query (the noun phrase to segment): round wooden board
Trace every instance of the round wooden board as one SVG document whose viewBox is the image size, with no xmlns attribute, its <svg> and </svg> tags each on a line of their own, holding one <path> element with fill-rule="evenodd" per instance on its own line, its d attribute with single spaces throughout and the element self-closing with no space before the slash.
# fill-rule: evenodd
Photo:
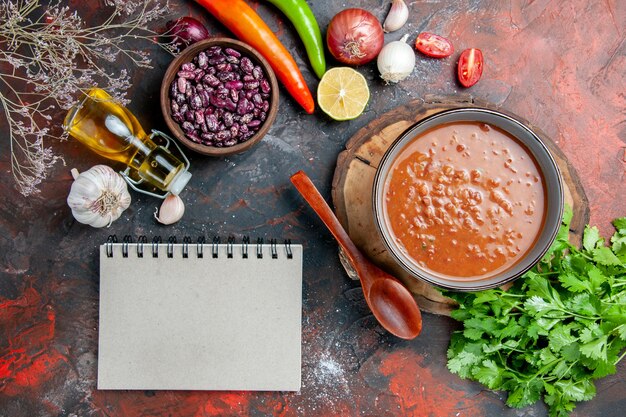
<svg viewBox="0 0 626 417">
<path fill-rule="evenodd" d="M 551 151 L 561 171 L 563 177 L 566 202 L 573 208 L 573 217 L 570 232 L 573 240 L 580 242 L 583 230 L 589 219 L 588 201 L 576 172 L 568 163 L 566 158 L 550 138 L 539 129 L 515 115 L 509 113 L 491 104 L 468 97 L 441 98 L 437 97 L 428 97 L 423 100 L 416 100 L 387 112 L 358 131 L 346 144 L 346 149 L 339 154 L 332 184 L 332 196 L 337 216 L 356 245 L 371 259 L 381 267 L 403 281 L 414 295 L 422 310 L 431 313 L 448 315 L 454 305 L 453 300 L 443 296 L 431 285 L 410 276 L 396 263 L 388 253 L 375 226 L 372 207 L 372 192 L 375 173 L 382 156 L 391 144 L 405 131 L 415 123 L 430 115 L 447 109 L 463 107 L 480 107 L 493 109 L 508 114 L 522 122 L 536 133 Z M 348 274 L 354 278 L 348 266 Z"/>
</svg>

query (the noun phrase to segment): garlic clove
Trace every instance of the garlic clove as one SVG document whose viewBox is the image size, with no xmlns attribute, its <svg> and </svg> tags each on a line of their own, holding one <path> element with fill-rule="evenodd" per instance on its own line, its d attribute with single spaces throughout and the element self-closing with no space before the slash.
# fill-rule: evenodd
<svg viewBox="0 0 626 417">
<path fill-rule="evenodd" d="M 154 216 L 157 221 L 165 225 L 169 225 L 174 223 L 180 220 L 184 214 L 185 208 L 184 204 L 181 198 L 177 195 L 169 194 L 164 200 L 160 208 L 155 210 Z"/>
<path fill-rule="evenodd" d="M 401 28 L 405 24 L 408 19 L 409 11 L 407 6 L 403 0 L 392 0 L 392 4 L 389 12 L 384 22 L 383 27 L 384 32 L 392 32 L 397 30 Z"/>
</svg>

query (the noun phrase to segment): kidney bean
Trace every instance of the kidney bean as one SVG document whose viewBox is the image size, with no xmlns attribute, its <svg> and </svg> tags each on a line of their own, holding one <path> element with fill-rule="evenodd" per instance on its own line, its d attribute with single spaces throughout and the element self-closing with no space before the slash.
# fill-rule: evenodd
<svg viewBox="0 0 626 417">
<path fill-rule="evenodd" d="M 203 51 L 199 53 L 197 57 L 198 66 L 203 69 L 206 69 L 208 66 L 208 58 L 207 54 Z"/>
<path fill-rule="evenodd" d="M 263 100 L 260 94 L 259 93 L 255 93 L 252 98 L 252 100 L 256 107 L 262 107 L 263 103 Z"/>
<path fill-rule="evenodd" d="M 178 78 L 177 82 L 177 86 L 178 90 L 181 94 L 184 94 L 186 92 L 187 86 L 187 80 L 181 77 L 182 78 Z"/>
<path fill-rule="evenodd" d="M 229 98 L 227 98 L 226 100 L 225 98 L 225 103 L 224 108 L 225 108 L 231 112 L 235 112 L 237 109 L 237 104 L 234 102 Z"/>
<path fill-rule="evenodd" d="M 239 58 L 232 56 L 227 56 L 226 59 L 227 62 L 231 64 L 238 65 L 240 62 Z"/>
<path fill-rule="evenodd" d="M 185 120 L 189 121 L 190 122 L 194 122 L 195 120 L 195 116 L 193 111 L 189 110 L 188 111 L 184 113 Z"/>
<path fill-rule="evenodd" d="M 186 136 L 194 142 L 198 143 L 202 143 L 202 141 L 198 135 L 194 132 L 189 132 L 185 134 L 187 135 Z"/>
<path fill-rule="evenodd" d="M 222 55 L 215 55 L 211 57 L 208 60 L 209 65 L 215 66 L 217 65 L 225 62 L 225 57 Z"/>
<path fill-rule="evenodd" d="M 213 133 L 202 133 L 201 136 L 202 139 L 206 141 L 211 141 L 215 140 L 215 134 Z"/>
<path fill-rule="evenodd" d="M 263 79 L 261 80 L 260 81 L 260 87 L 262 92 L 267 94 L 271 91 L 271 87 L 269 82 L 267 79 Z"/>
<path fill-rule="evenodd" d="M 223 86 L 216 89 L 216 94 L 217 94 L 222 98 L 227 98 L 225 97 L 229 95 L 229 90 Z"/>
<path fill-rule="evenodd" d="M 262 68 L 259 66 L 255 66 L 253 69 L 252 73 L 254 77 L 256 80 L 260 80 L 263 79 L 263 75 L 264 76 Z"/>
<path fill-rule="evenodd" d="M 239 132 L 239 125 L 235 124 L 230 127 L 230 129 L 231 137 L 235 138 L 238 136 Z"/>
<path fill-rule="evenodd" d="M 181 65 L 181 69 L 184 71 L 192 71 L 196 69 L 196 67 L 194 63 L 192 62 L 188 62 Z"/>
<path fill-rule="evenodd" d="M 230 112 L 225 112 L 222 118 L 225 127 L 230 127 L 232 126 L 234 122 L 234 118 L 232 113 Z"/>
<path fill-rule="evenodd" d="M 232 72 L 218 72 L 217 75 L 218 79 L 223 82 L 227 82 L 236 80 L 236 77 L 234 73 Z"/>
<path fill-rule="evenodd" d="M 197 110 L 194 112 L 195 120 L 196 124 L 198 124 L 198 126 L 205 124 L 204 112 L 201 110 Z"/>
<path fill-rule="evenodd" d="M 180 111 L 180 105 L 175 101 L 171 101 L 170 106 L 172 113 L 179 113 Z"/>
<path fill-rule="evenodd" d="M 184 121 L 181 126 L 183 130 L 187 133 L 192 132 L 194 129 L 194 127 L 192 123 L 188 121 Z"/>
<path fill-rule="evenodd" d="M 219 124 L 218 119 L 215 114 L 205 115 L 206 124 L 207 128 L 212 132 L 217 132 L 219 128 Z"/>
<path fill-rule="evenodd" d="M 216 107 L 220 108 L 224 106 L 225 105 L 225 101 L 222 97 L 221 99 L 217 94 L 210 94 L 210 104 Z"/>
<path fill-rule="evenodd" d="M 259 87 L 259 82 L 257 81 L 252 81 L 250 82 L 245 82 L 244 85 L 244 89 L 251 90 L 258 89 Z"/>
<path fill-rule="evenodd" d="M 206 52 L 209 57 L 211 57 L 222 53 L 222 48 L 219 46 L 212 46 Z"/>
<path fill-rule="evenodd" d="M 180 106 L 180 113 L 184 115 L 189 109 L 189 107 L 187 103 L 185 103 Z"/>
<path fill-rule="evenodd" d="M 241 57 L 241 53 L 231 48 L 225 48 L 225 50 L 224 51 L 226 55 L 239 58 Z"/>
<path fill-rule="evenodd" d="M 238 114 L 242 116 L 248 113 L 248 100 L 244 97 L 245 98 L 240 98 L 240 99 L 237 104 L 237 110 L 236 108 L 237 114 Z"/>
<path fill-rule="evenodd" d="M 194 94 L 191 98 L 190 106 L 194 109 L 199 109 L 203 107 L 202 104 L 202 100 L 199 94 Z"/>
<path fill-rule="evenodd" d="M 210 86 L 215 87 L 219 85 L 220 83 L 220 81 L 215 75 L 211 74 L 206 74 L 202 79 L 204 83 Z"/>
<path fill-rule="evenodd" d="M 259 114 L 259 118 L 262 122 L 263 121 L 267 118 L 267 113 L 263 111 L 262 110 Z"/>
<path fill-rule="evenodd" d="M 247 74 L 251 74 L 254 68 L 254 65 L 250 59 L 246 57 L 242 57 L 240 61 L 240 66 L 241 70 Z"/>
<path fill-rule="evenodd" d="M 178 77 L 185 79 L 191 79 L 195 78 L 195 75 L 193 71 L 180 70 L 177 74 Z"/>
<path fill-rule="evenodd" d="M 225 83 L 224 86 L 225 88 L 233 90 L 240 90 L 243 88 L 243 84 L 241 81 L 237 80 L 233 80 Z"/>
<path fill-rule="evenodd" d="M 240 134 L 245 134 L 249 132 L 249 129 L 247 125 L 246 124 L 242 124 L 240 125 L 239 126 L 239 130 Z"/>
<path fill-rule="evenodd" d="M 178 123 L 180 124 L 184 122 L 184 118 L 182 114 L 180 113 L 173 113 L 172 115 L 172 119 Z"/>
<path fill-rule="evenodd" d="M 231 132 L 228 130 L 222 130 L 216 134 L 216 139 L 219 141 L 223 141 L 231 138 Z"/>
<path fill-rule="evenodd" d="M 202 90 L 200 94 L 202 101 L 203 108 L 207 108 L 210 104 L 210 93 L 206 90 Z"/>
<path fill-rule="evenodd" d="M 264 100 L 262 105 L 262 109 L 264 112 L 268 112 L 270 107 L 270 105 L 268 101 L 266 100 Z"/>
<path fill-rule="evenodd" d="M 242 124 L 246 124 L 248 123 L 253 119 L 254 115 L 250 113 L 249 113 L 242 116 L 241 116 L 240 120 Z"/>
<path fill-rule="evenodd" d="M 255 81 L 255 80 L 254 76 L 249 74 L 245 74 L 244 76 L 243 74 L 242 80 L 245 82 L 251 82 Z"/>
<path fill-rule="evenodd" d="M 175 98 L 178 93 L 178 82 L 173 82 L 170 87 L 170 91 L 169 93 L 171 98 Z"/>
<path fill-rule="evenodd" d="M 217 71 L 218 72 L 229 72 L 233 71 L 233 69 L 232 64 L 224 62 L 226 63 L 219 64 L 214 67 Z"/>
<path fill-rule="evenodd" d="M 234 103 L 237 103 L 239 99 L 239 95 L 236 89 L 231 89 L 229 94 L 231 99 Z"/>
</svg>

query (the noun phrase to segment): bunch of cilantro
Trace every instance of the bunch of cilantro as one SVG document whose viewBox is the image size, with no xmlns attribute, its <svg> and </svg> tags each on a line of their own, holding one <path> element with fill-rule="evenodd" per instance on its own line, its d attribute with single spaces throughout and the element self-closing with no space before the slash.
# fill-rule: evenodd
<svg viewBox="0 0 626 417">
<path fill-rule="evenodd" d="M 536 266 L 519 279 L 507 290 L 495 289 L 472 293 L 444 292 L 461 306 L 451 314 L 453 318 L 463 323 L 463 329 L 453 333 L 448 351 L 448 369 L 461 377 L 476 380 L 491 389 L 508 391 L 507 405 L 520 408 L 534 403 L 543 397 L 551 416 L 567 416 L 575 407 L 575 402 L 590 400 L 596 393 L 593 381 L 616 372 L 616 365 L 626 354 L 621 352 L 626 346 L 626 217 L 613 220 L 616 230 L 608 246 L 600 236 L 597 228 L 586 226 L 581 249 L 568 242 L 569 225 L 572 217 L 572 209 L 566 208 L 561 228 L 550 250 Z"/>
</svg>

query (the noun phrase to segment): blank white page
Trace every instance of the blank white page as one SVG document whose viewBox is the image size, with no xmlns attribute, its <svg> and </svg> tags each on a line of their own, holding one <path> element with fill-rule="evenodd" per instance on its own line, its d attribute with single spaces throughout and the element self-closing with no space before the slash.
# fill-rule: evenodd
<svg viewBox="0 0 626 417">
<path fill-rule="evenodd" d="M 302 245 L 289 245 L 293 257 L 287 258 L 288 247 L 282 244 L 275 245 L 276 258 L 272 258 L 271 244 L 261 245 L 263 257 L 257 258 L 257 244 L 248 244 L 248 258 L 243 258 L 243 244 L 232 244 L 232 257 L 227 257 L 227 244 L 218 245 L 218 258 L 212 258 L 212 244 L 202 245 L 203 258 L 198 257 L 196 244 L 187 245 L 188 258 L 183 258 L 183 244 L 169 244 L 172 257 L 168 257 L 168 244 L 158 244 L 158 257 L 152 257 L 152 243 L 143 244 L 143 257 L 138 257 L 137 244 L 114 244 L 102 245 L 100 249 L 100 303 L 98 369 L 98 389 L 238 390 L 299 391 L 301 382 Z"/>
</svg>

